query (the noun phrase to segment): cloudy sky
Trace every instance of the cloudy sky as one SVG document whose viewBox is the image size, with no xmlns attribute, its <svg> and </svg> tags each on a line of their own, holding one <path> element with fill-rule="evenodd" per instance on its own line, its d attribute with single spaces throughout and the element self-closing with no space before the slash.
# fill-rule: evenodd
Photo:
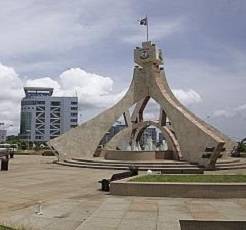
<svg viewBox="0 0 246 230">
<path fill-rule="evenodd" d="M 78 95 L 80 102 L 80 122 L 88 119 L 117 101 L 122 96 L 129 85 L 132 77 L 133 61 L 133 50 L 135 46 L 139 46 L 145 38 L 145 28 L 136 21 L 147 14 L 149 18 L 150 39 L 158 44 L 163 51 L 165 59 L 165 69 L 168 81 L 178 98 L 199 116 L 223 131 L 228 135 L 235 138 L 243 138 L 246 134 L 246 0 L 144 0 L 140 1 L 134 0 L 75 0 L 71 1 L 33 0 L 14 0 L 8 1 L 0 0 L 0 122 L 14 125 L 9 129 L 9 133 L 19 133 L 20 101 L 23 96 L 23 86 L 54 86 L 56 95 Z M 154 117 L 156 108 L 152 105 Z M 147 115 L 151 117 L 149 110 Z"/>
</svg>

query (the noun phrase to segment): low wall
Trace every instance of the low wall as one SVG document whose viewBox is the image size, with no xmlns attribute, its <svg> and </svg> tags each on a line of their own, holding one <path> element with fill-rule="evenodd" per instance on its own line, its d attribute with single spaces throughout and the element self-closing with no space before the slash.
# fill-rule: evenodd
<svg viewBox="0 0 246 230">
<path fill-rule="evenodd" d="M 164 197 L 187 198 L 246 198 L 246 183 L 171 183 L 143 182 L 128 182 L 129 178 L 123 180 L 115 181 L 110 183 L 110 191 L 112 195 L 133 196 L 159 197 Z"/>
<path fill-rule="evenodd" d="M 114 150 L 102 150 L 102 155 L 103 155 L 105 159 L 110 160 L 127 160 L 125 161 L 132 160 L 147 160 L 166 159 L 170 159 L 172 155 L 173 154 L 169 151 L 132 151 Z"/>
</svg>

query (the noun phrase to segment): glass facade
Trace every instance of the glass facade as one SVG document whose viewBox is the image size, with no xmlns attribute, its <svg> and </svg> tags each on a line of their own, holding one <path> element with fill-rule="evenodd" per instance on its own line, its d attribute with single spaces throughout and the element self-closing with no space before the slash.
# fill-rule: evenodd
<svg viewBox="0 0 246 230">
<path fill-rule="evenodd" d="M 20 132 L 21 136 L 22 134 L 26 134 L 29 132 L 26 130 L 31 130 L 31 126 L 32 114 L 31 112 L 21 112 L 21 121 Z"/>
</svg>

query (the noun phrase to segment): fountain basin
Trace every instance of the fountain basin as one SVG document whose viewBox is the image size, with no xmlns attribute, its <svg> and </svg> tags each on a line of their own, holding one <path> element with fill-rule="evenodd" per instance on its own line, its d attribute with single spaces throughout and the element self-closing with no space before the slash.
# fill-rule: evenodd
<svg viewBox="0 0 246 230">
<path fill-rule="evenodd" d="M 125 161 L 132 160 L 147 160 L 166 159 L 173 159 L 172 155 L 173 157 L 172 151 L 138 151 L 120 150 L 108 150 L 104 149 L 103 151 L 102 149 L 102 155 L 103 155 L 105 159 L 110 160 L 127 160 Z"/>
</svg>

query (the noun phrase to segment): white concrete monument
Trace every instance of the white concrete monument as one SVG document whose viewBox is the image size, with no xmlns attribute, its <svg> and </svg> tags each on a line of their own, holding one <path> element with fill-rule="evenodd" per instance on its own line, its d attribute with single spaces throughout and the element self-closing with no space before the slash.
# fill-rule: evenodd
<svg viewBox="0 0 246 230">
<path fill-rule="evenodd" d="M 134 60 L 136 64 L 134 68 L 133 78 L 129 88 L 124 97 L 115 105 L 88 121 L 52 140 L 48 143 L 57 151 L 60 160 L 69 159 L 76 157 L 85 158 L 92 158 L 101 140 L 105 134 L 119 117 L 123 114 L 127 127 L 115 136 L 111 140 L 106 147 L 111 147 L 115 148 L 119 142 L 123 137 L 129 138 L 129 143 L 133 141 L 138 144 L 141 131 L 150 125 L 159 128 L 166 140 L 169 148 L 174 152 L 176 159 L 182 159 L 192 163 L 196 163 L 202 165 L 207 168 L 214 168 L 217 158 L 224 152 L 234 144 L 231 140 L 220 132 L 197 117 L 182 104 L 176 98 L 169 87 L 164 73 L 162 51 L 150 41 L 142 42 L 142 47 L 137 47 L 134 51 Z M 143 121 L 143 111 L 150 98 L 153 98 L 161 107 L 159 122 L 147 121 Z M 136 104 L 135 109 L 130 117 L 129 108 Z"/>
</svg>

